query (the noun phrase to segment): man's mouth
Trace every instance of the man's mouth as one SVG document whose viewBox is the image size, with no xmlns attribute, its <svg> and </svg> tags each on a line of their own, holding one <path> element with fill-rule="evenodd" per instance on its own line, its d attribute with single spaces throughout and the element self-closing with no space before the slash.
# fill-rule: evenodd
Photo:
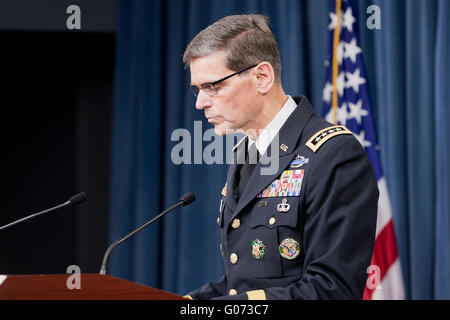
<svg viewBox="0 0 450 320">
<path fill-rule="evenodd" d="M 213 123 L 216 122 L 217 117 L 215 116 L 210 116 L 212 117 L 207 117 L 209 123 Z"/>
</svg>

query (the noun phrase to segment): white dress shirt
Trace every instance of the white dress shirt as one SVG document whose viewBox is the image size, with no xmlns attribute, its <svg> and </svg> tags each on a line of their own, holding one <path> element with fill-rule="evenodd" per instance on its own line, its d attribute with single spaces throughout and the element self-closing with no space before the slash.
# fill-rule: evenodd
<svg viewBox="0 0 450 320">
<path fill-rule="evenodd" d="M 253 140 L 249 135 L 248 138 L 249 138 L 248 149 L 254 142 L 256 145 L 256 147 L 261 155 L 263 155 L 274 138 L 278 133 L 285 122 L 297 106 L 297 105 L 291 96 L 288 96 L 288 99 L 281 109 L 268 125 L 263 129 L 257 139 Z"/>
</svg>

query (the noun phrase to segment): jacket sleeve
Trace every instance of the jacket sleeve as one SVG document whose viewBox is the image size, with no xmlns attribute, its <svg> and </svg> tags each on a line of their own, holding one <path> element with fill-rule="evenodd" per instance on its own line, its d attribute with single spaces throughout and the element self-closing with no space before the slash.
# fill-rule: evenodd
<svg viewBox="0 0 450 320">
<path fill-rule="evenodd" d="M 310 175 L 304 183 L 306 189 L 304 194 L 306 206 L 303 244 L 305 255 L 302 279 L 286 287 L 273 287 L 221 298 L 228 299 L 250 299 L 254 297 L 261 299 L 362 299 L 367 276 L 366 272 L 371 260 L 375 237 L 378 195 L 377 182 L 370 162 L 363 148 L 352 135 L 341 135 L 330 140 L 319 149 L 310 168 Z"/>
<path fill-rule="evenodd" d="M 211 282 L 207 283 L 201 287 L 190 292 L 186 295 L 195 300 L 209 300 L 215 297 L 220 296 L 224 296 L 226 295 L 227 285 L 227 280 L 225 275 L 223 276 L 222 276 L 220 280 L 216 282 Z"/>
</svg>

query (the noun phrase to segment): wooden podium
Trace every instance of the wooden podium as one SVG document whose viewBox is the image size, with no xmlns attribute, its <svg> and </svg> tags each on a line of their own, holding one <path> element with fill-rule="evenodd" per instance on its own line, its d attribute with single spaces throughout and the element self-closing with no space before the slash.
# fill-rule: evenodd
<svg viewBox="0 0 450 320">
<path fill-rule="evenodd" d="M 107 275 L 93 274 L 80 274 L 80 289 L 70 289 L 66 281 L 74 274 L 59 274 L 55 275 L 16 275 L 0 276 L 0 300 L 188 300 L 181 296 L 161 290 L 149 287 Z"/>
</svg>

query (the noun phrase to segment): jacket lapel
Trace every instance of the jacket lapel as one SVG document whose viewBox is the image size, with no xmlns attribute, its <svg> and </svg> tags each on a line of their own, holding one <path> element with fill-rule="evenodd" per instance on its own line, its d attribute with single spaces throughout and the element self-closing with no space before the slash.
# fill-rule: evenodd
<svg viewBox="0 0 450 320">
<path fill-rule="evenodd" d="M 246 143 L 242 143 L 233 154 L 234 159 L 232 163 L 229 167 L 227 175 L 227 182 L 226 191 L 225 202 L 230 209 L 233 210 L 235 209 L 237 202 L 235 196 L 235 192 L 236 190 L 235 185 L 237 180 L 237 176 L 240 172 L 241 167 L 245 157 L 245 149 Z"/>
</svg>

